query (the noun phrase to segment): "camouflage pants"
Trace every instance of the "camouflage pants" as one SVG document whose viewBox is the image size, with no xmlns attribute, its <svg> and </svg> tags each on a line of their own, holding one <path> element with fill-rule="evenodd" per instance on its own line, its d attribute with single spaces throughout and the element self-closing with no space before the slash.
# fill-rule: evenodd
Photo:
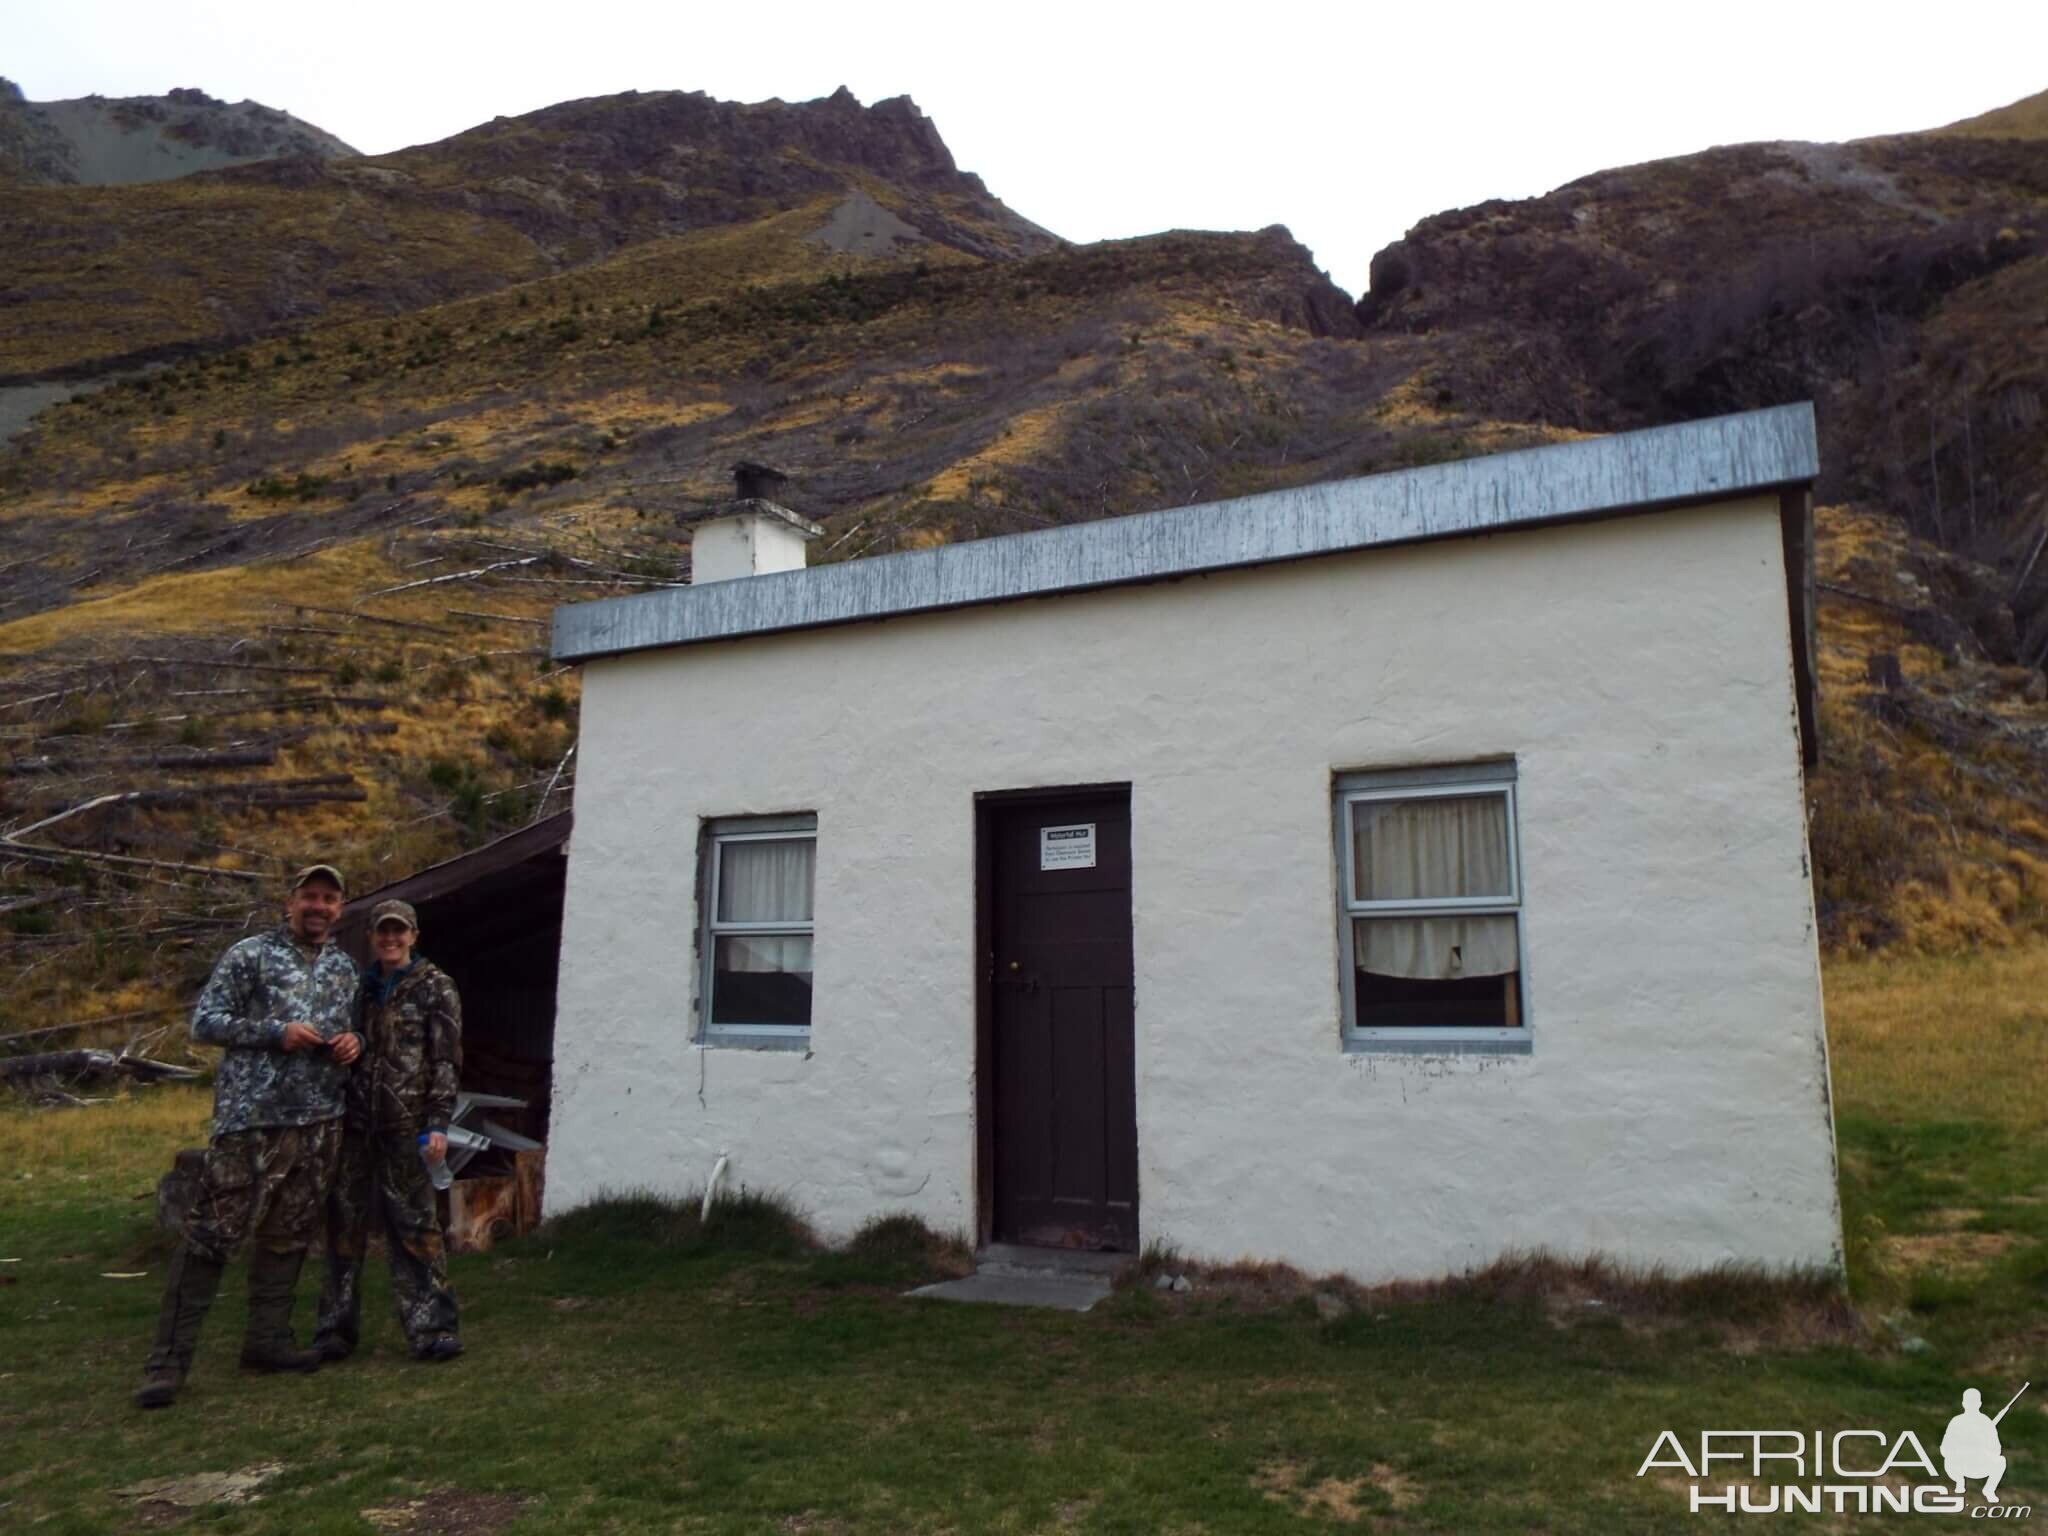
<svg viewBox="0 0 2048 1536">
<path fill-rule="evenodd" d="M 304 1252 L 312 1239 L 342 1146 L 342 1121 L 334 1119 L 301 1126 L 252 1128 L 214 1136 L 207 1150 L 201 1189 L 186 1218 L 186 1243 L 202 1254 L 224 1264 L 251 1234 L 263 1248 L 282 1253 Z"/>
<path fill-rule="evenodd" d="M 327 1199 L 327 1263 L 319 1309 L 318 1336 L 338 1338 L 353 1347 L 359 1340 L 362 1274 L 371 1224 L 376 1221 L 387 1239 L 394 1308 L 410 1346 L 417 1350 L 442 1334 L 453 1334 L 459 1329 L 456 1299 L 447 1275 L 444 1240 L 432 1187 L 420 1157 L 415 1130 L 364 1132 L 351 1129 L 344 1138 L 340 1169 Z"/>
</svg>

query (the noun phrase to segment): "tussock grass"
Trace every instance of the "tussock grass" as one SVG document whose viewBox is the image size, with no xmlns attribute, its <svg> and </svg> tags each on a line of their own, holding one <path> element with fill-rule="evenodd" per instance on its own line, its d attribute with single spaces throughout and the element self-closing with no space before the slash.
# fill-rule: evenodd
<svg viewBox="0 0 2048 1536">
<path fill-rule="evenodd" d="M 813 1261 L 812 1272 L 818 1284 L 830 1288 L 862 1286 L 900 1290 L 932 1281 L 963 1276 L 973 1271 L 973 1247 L 961 1233 L 941 1233 L 910 1212 L 880 1214 L 866 1221 L 842 1247 Z"/>
<path fill-rule="evenodd" d="M 180 1147 L 204 1145 L 211 1108 L 211 1089 L 197 1084 L 166 1084 L 162 1086 L 114 1089 L 109 1101 L 73 1108 L 38 1108 L 11 1094 L 0 1094 L 0 1189 L 6 1192 L 0 1206 L 21 1209 L 75 1197 L 79 1184 L 147 1191 L 169 1166 L 170 1152 Z"/>
<path fill-rule="evenodd" d="M 714 1203 L 708 1221 L 701 1219 L 702 1191 L 677 1195 L 642 1189 L 609 1192 L 545 1222 L 533 1241 L 551 1248 L 655 1254 L 678 1260 L 721 1257 L 757 1261 L 805 1261 L 804 1278 L 827 1289 L 855 1286 L 903 1288 L 929 1279 L 965 1274 L 972 1269 L 972 1248 L 962 1235 L 938 1232 L 912 1213 L 885 1213 L 869 1219 L 841 1246 L 827 1247 L 794 1203 L 782 1192 L 741 1189 Z"/>
<path fill-rule="evenodd" d="M 916 1215 L 906 1212 L 882 1214 L 869 1219 L 857 1230 L 846 1246 L 848 1253 L 874 1260 L 919 1259 L 936 1246 L 965 1250 L 967 1240 L 957 1235 L 940 1234 Z"/>
<path fill-rule="evenodd" d="M 1148 1281 L 1154 1273 L 1188 1274 L 1196 1286 L 1192 1292 L 1170 1294 L 1175 1305 L 1203 1309 L 1223 1302 L 1233 1308 L 1297 1309 L 1311 1304 L 1326 1318 L 1383 1318 L 1390 1310 L 1444 1305 L 1540 1312 L 1555 1323 L 1618 1320 L 1633 1328 L 1654 1330 L 1706 1328 L 1725 1341 L 1750 1349 L 1761 1339 L 1797 1346 L 1854 1340 L 1863 1330 L 1839 1274 L 1820 1268 L 1776 1270 L 1732 1262 L 1693 1272 L 1625 1264 L 1602 1256 L 1564 1257 L 1540 1249 L 1511 1251 L 1474 1270 L 1428 1279 L 1364 1285 L 1341 1273 L 1314 1277 L 1284 1263 L 1249 1261 L 1224 1264 L 1189 1263 L 1170 1248 L 1154 1245 L 1131 1270 Z"/>
<path fill-rule="evenodd" d="M 1663 1266 L 1633 1266 L 1597 1256 L 1568 1259 L 1540 1249 L 1511 1252 L 1476 1270 L 1431 1281 L 1366 1288 L 1365 1297 L 1390 1301 L 1470 1300 L 1499 1305 L 1562 1301 L 1599 1302 L 1635 1316 L 1671 1319 L 1683 1317 L 1750 1323 L 1769 1321 L 1790 1310 L 1815 1311 L 1831 1317 L 1840 1327 L 1853 1328 L 1839 1275 L 1821 1268 L 1770 1269 L 1760 1265 L 1725 1263 L 1701 1271 L 1675 1272 Z"/>
<path fill-rule="evenodd" d="M 2048 943 L 2039 942 L 1973 955 L 1887 955 L 1843 961 L 1828 967 L 1826 989 L 1832 1073 L 1838 1103 L 1851 1112 L 1902 1122 L 1933 1119 L 1981 1120 L 2034 1137 L 2048 1130 Z"/>
<path fill-rule="evenodd" d="M 813 1229 L 791 1200 L 780 1192 L 741 1189 L 714 1202 L 708 1220 L 701 1220 L 702 1190 L 678 1196 L 645 1189 L 630 1189 L 603 1193 L 587 1203 L 548 1220 L 536 1235 L 541 1241 L 589 1246 L 620 1245 L 688 1253 L 718 1251 L 768 1258 L 789 1258 L 815 1251 L 821 1246 Z"/>
<path fill-rule="evenodd" d="M 124 590 L 0 623 L 0 647 L 26 654 L 67 642 L 108 638 L 117 635 L 211 633 L 251 629 L 273 615 L 277 606 L 299 601 L 324 601 L 336 594 L 351 594 L 387 577 L 390 570 L 372 539 L 324 549 L 294 560 L 150 577 Z"/>
</svg>

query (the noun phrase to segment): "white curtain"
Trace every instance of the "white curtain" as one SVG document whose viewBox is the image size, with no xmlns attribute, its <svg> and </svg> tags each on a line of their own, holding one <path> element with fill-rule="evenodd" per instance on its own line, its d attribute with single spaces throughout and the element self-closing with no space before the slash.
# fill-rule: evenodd
<svg viewBox="0 0 2048 1536">
<path fill-rule="evenodd" d="M 1403 901 L 1466 897 L 1507 897 L 1512 894 L 1506 796 L 1498 794 L 1367 800 L 1353 803 L 1355 898 L 1362 901 Z M 1357 966 L 1375 974 L 1421 980 L 1441 980 L 1509 974 L 1519 969 L 1519 954 L 1515 918 L 1511 915 L 1356 918 L 1354 940 Z"/>
<path fill-rule="evenodd" d="M 1506 799 L 1501 793 L 1353 802 L 1355 899 L 1362 901 L 1400 901 L 1435 898 L 1507 896 L 1511 894 Z"/>
<path fill-rule="evenodd" d="M 717 917 L 720 922 L 780 922 L 809 923 L 813 918 L 814 838 L 782 840 L 732 841 L 721 844 Z"/>
<path fill-rule="evenodd" d="M 1511 914 L 1449 917 L 1354 919 L 1355 965 L 1374 974 L 1418 980 L 1448 980 L 1509 974 L 1520 969 L 1515 917 Z"/>
<path fill-rule="evenodd" d="M 724 935 L 716 941 L 715 971 L 728 973 L 809 975 L 812 969 L 812 937 L 805 935 Z"/>
</svg>

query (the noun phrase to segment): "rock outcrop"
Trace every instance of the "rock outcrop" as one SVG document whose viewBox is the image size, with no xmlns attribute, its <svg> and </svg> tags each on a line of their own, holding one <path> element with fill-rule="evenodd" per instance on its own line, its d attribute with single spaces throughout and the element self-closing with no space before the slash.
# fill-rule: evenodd
<svg viewBox="0 0 2048 1536">
<path fill-rule="evenodd" d="M 325 158 L 355 154 L 345 142 L 284 112 L 253 101 L 229 104 L 194 88 L 176 88 L 161 96 L 81 99 L 31 102 L 14 82 L 0 81 L 0 177 L 23 185 L 120 185 L 170 180 L 199 171 L 291 155 Z"/>
</svg>

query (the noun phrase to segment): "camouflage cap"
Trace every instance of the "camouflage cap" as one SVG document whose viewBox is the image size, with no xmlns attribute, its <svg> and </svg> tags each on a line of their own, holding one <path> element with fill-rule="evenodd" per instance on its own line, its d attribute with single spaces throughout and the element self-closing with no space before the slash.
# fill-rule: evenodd
<svg viewBox="0 0 2048 1536">
<path fill-rule="evenodd" d="M 371 912 L 370 926 L 373 931 L 384 922 L 396 920 L 403 923 L 417 934 L 418 928 L 417 917 L 414 908 L 404 900 L 388 899 L 377 904 Z"/>
<path fill-rule="evenodd" d="M 345 894 L 346 883 L 339 869 L 335 865 L 324 863 L 315 863 L 302 868 L 293 875 L 288 890 L 294 892 L 316 877 L 324 877 L 332 881 L 338 889 Z"/>
</svg>

